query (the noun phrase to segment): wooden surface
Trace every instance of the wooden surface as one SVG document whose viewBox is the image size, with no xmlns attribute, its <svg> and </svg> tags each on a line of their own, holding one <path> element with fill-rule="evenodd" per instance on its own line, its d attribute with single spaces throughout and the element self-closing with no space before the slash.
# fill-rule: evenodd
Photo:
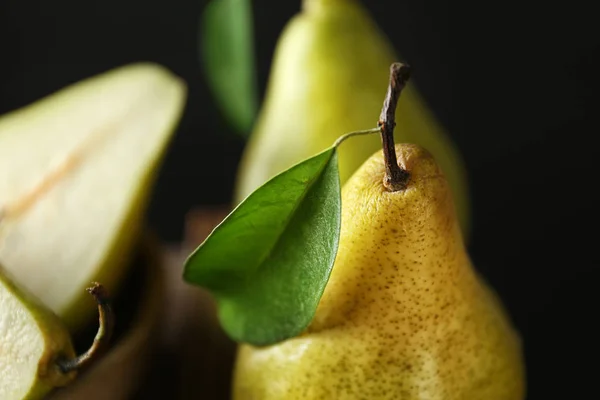
<svg viewBox="0 0 600 400">
<path fill-rule="evenodd" d="M 159 340 L 160 344 L 154 352 L 150 371 L 141 384 L 141 389 L 134 399 L 178 399 L 229 400 L 231 374 L 236 346 L 222 331 L 217 320 L 214 301 L 207 291 L 188 284 L 182 280 L 182 269 L 185 259 L 197 245 L 201 243 L 217 224 L 228 214 L 226 206 L 192 210 L 186 219 L 185 240 L 180 244 L 163 246 L 162 253 L 166 292 L 163 314 L 164 318 Z"/>
</svg>

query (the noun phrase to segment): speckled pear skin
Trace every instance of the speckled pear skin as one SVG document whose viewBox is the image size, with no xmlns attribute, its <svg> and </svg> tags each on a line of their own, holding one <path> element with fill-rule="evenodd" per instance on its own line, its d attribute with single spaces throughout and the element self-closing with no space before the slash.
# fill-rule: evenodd
<svg viewBox="0 0 600 400">
<path fill-rule="evenodd" d="M 382 184 L 385 171 L 382 152 L 378 151 L 365 162 L 342 188 L 342 224 L 339 250 L 331 276 L 312 323 L 302 335 L 275 345 L 259 348 L 244 344 L 240 346 L 234 374 L 234 400 L 392 399 L 399 400 L 521 400 L 525 398 L 525 376 L 520 339 L 496 295 L 475 271 L 465 250 L 448 185 L 440 169 L 430 154 L 418 145 L 396 145 L 399 165 L 410 172 L 407 190 L 388 192 Z"/>
</svg>

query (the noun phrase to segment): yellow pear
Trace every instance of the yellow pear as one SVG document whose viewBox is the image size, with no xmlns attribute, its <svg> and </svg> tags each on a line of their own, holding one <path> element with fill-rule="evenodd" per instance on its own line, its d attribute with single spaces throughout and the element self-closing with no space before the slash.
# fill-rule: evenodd
<svg viewBox="0 0 600 400">
<path fill-rule="evenodd" d="M 185 82 L 160 65 L 145 62 L 122 66 L 73 84 L 27 106 L 0 117 L 0 261 L 13 276 L 16 282 L 31 292 L 62 319 L 72 332 L 84 326 L 93 316 L 83 289 L 91 281 L 102 281 L 110 292 L 115 292 L 127 268 L 134 243 L 138 237 L 157 171 L 185 104 L 186 90 Z"/>
<path fill-rule="evenodd" d="M 263 104 L 239 165 L 234 202 L 238 203 L 274 175 L 330 146 L 336 138 L 347 132 L 374 127 L 381 104 L 381 89 L 387 82 L 389 65 L 398 58 L 390 43 L 363 6 L 356 0 L 303 0 L 303 10 L 289 21 L 278 42 Z M 397 124 L 397 141 L 420 144 L 433 154 L 446 175 L 451 187 L 464 237 L 468 236 L 470 208 L 467 177 L 461 157 L 444 128 L 438 121 L 414 85 L 410 82 L 398 104 L 398 112 L 404 116 Z M 341 184 L 345 182 L 351 175 L 381 144 L 376 136 L 366 136 L 353 139 L 339 149 L 339 165 Z"/>
<path fill-rule="evenodd" d="M 77 370 L 92 360 L 100 347 L 110 335 L 110 327 L 102 325 L 93 347 L 84 355 L 76 358 L 74 349 L 69 331 L 62 321 L 36 297 L 25 289 L 17 285 L 7 271 L 0 266 L 0 400 L 34 400 L 41 399 L 54 388 L 68 385 L 76 378 Z M 106 318 L 113 318 L 101 311 L 102 321 Z M 88 291 L 97 290 L 98 286 Z"/>
<path fill-rule="evenodd" d="M 349 400 L 359 399 L 382 400 L 523 400 L 525 395 L 524 373 L 520 339 L 496 294 L 476 272 L 465 249 L 455 212 L 450 188 L 440 167 L 423 147 L 412 144 L 394 145 L 390 146 L 405 180 L 399 189 L 390 190 L 384 183 L 387 167 L 381 150 L 372 155 L 345 184 L 342 191 L 342 222 L 339 247 L 333 270 L 312 322 L 306 331 L 297 337 L 266 347 L 240 346 L 234 374 L 234 400 L 301 400 L 326 399 Z"/>
</svg>

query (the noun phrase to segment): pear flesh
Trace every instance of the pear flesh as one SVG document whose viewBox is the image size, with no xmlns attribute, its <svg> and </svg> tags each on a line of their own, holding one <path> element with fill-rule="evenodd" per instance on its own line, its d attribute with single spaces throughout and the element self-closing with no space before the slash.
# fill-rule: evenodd
<svg viewBox="0 0 600 400">
<path fill-rule="evenodd" d="M 186 92 L 185 83 L 163 67 L 150 63 L 137 63 L 114 69 L 70 86 L 31 105 L 0 117 L 0 260 L 13 275 L 16 282 L 34 294 L 63 320 L 72 331 L 91 321 L 92 314 L 83 289 L 90 281 L 101 281 L 112 293 L 123 274 L 134 242 L 138 235 L 156 170 L 182 111 Z"/>
<path fill-rule="evenodd" d="M 70 336 L 67 329 L 56 315 L 42 305 L 37 298 L 17 286 L 0 266 L 0 399 L 5 400 L 39 399 L 54 387 L 66 385 L 75 378 L 75 371 L 67 374 L 62 373 L 55 362 L 58 358 L 72 359 L 75 355 Z"/>
<path fill-rule="evenodd" d="M 412 400 L 523 400 L 525 395 L 524 373 L 520 339 L 496 295 L 475 271 L 465 250 L 448 185 L 441 170 L 428 151 L 417 145 L 398 145 L 396 149 L 399 165 L 410 173 L 407 189 L 394 192 L 388 191 L 383 185 L 385 170 L 382 152 L 374 153 L 342 188 L 342 223 L 339 249 L 331 275 L 311 325 L 298 337 L 267 347 L 240 346 L 234 374 L 234 399 L 291 400 L 333 399 Z"/>
<path fill-rule="evenodd" d="M 277 44 L 267 87 L 265 99 L 242 157 L 238 171 L 234 202 L 238 203 L 274 175 L 331 146 L 338 137 L 349 132 L 376 127 L 384 93 L 381 88 L 387 87 L 389 66 L 398 59 L 391 44 L 364 7 L 357 0 L 303 0 L 303 11 L 292 18 L 285 28 Z M 467 176 L 460 153 L 444 128 L 431 111 L 415 85 L 409 81 L 398 103 L 396 115 L 403 115 L 396 123 L 396 141 L 419 144 L 431 152 L 438 161 L 450 184 L 463 233 L 468 232 L 470 212 Z M 338 149 L 340 182 L 344 184 L 353 173 L 381 144 L 378 137 L 373 135 L 353 138 Z"/>
</svg>

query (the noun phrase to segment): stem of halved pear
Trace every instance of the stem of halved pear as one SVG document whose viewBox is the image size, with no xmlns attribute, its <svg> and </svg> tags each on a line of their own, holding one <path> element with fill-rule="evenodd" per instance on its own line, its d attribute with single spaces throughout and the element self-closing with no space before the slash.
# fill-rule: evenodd
<svg viewBox="0 0 600 400">
<path fill-rule="evenodd" d="M 73 359 L 68 360 L 62 359 L 56 362 L 63 373 L 68 373 L 75 370 L 79 370 L 91 363 L 102 351 L 109 341 L 114 329 L 114 314 L 111 308 L 107 293 L 103 286 L 97 282 L 93 282 L 91 287 L 86 289 L 94 298 L 97 302 L 99 315 L 99 329 L 90 348 L 84 353 Z"/>
<path fill-rule="evenodd" d="M 404 190 L 407 186 L 410 175 L 409 172 L 401 168 L 398 164 L 395 149 L 394 137 L 395 119 L 395 113 L 399 97 L 407 82 L 410 76 L 410 69 L 409 65 L 398 62 L 391 64 L 390 71 L 390 77 L 389 84 L 383 106 L 378 123 L 381 130 L 381 137 L 385 162 L 386 172 L 383 182 L 384 186 L 391 192 Z"/>
</svg>

